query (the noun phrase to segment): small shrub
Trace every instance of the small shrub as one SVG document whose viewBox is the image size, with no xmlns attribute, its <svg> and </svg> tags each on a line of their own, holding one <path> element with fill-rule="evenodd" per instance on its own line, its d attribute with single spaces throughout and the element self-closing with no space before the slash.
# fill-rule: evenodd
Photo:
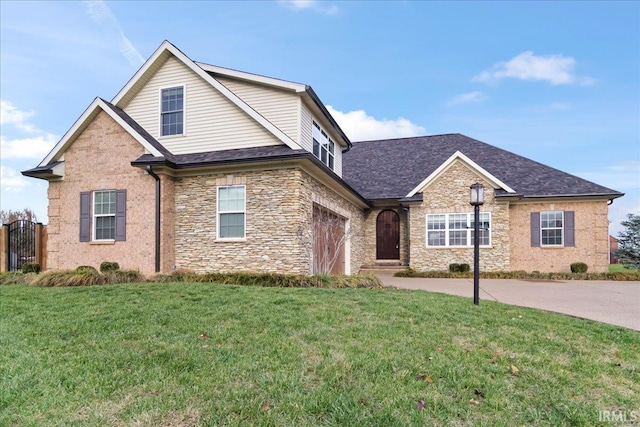
<svg viewBox="0 0 640 427">
<path fill-rule="evenodd" d="M 459 263 L 453 263 L 449 265 L 449 272 L 452 273 L 466 273 L 470 271 L 470 267 L 469 264 L 465 263 L 457 264 Z"/>
<path fill-rule="evenodd" d="M 30 283 L 29 282 L 28 278 L 34 274 L 25 274 L 21 272 L 13 271 L 15 272 L 6 272 L 0 273 L 0 285 L 26 284 Z"/>
<path fill-rule="evenodd" d="M 38 273 L 42 270 L 41 269 L 40 265 L 37 263 L 24 263 L 22 267 L 22 273 Z"/>
<path fill-rule="evenodd" d="M 588 269 L 588 265 L 582 262 L 575 262 L 570 265 L 571 272 L 574 273 L 586 273 Z"/>
<path fill-rule="evenodd" d="M 76 268 L 75 272 L 79 274 L 91 273 L 94 274 L 99 274 L 97 269 L 95 268 L 96 267 L 83 265 Z"/>
<path fill-rule="evenodd" d="M 106 283 L 111 284 L 138 283 L 145 282 L 146 278 L 139 271 L 135 270 L 121 270 L 117 269 L 115 270 L 106 271 L 103 275 Z"/>
<path fill-rule="evenodd" d="M 100 264 L 100 272 L 103 273 L 119 270 L 120 268 L 119 264 L 116 262 L 114 262 L 105 261 Z"/>
</svg>

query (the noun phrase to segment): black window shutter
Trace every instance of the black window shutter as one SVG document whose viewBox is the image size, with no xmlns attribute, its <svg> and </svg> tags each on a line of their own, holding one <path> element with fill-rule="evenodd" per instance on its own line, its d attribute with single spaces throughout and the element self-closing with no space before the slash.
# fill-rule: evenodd
<svg viewBox="0 0 640 427">
<path fill-rule="evenodd" d="M 565 238 L 564 246 L 575 246 L 575 215 L 574 211 L 564 211 L 564 240 Z"/>
<path fill-rule="evenodd" d="M 116 203 L 115 226 L 115 241 L 126 241 L 126 190 L 116 190 Z"/>
<path fill-rule="evenodd" d="M 531 220 L 530 224 L 531 238 L 531 247 L 540 247 L 540 212 L 531 212 Z"/>
<path fill-rule="evenodd" d="M 91 199 L 90 192 L 80 192 L 80 208 L 79 225 L 80 223 L 79 232 L 79 242 L 86 242 L 90 241 L 91 218 L 90 217 L 90 203 Z"/>
</svg>

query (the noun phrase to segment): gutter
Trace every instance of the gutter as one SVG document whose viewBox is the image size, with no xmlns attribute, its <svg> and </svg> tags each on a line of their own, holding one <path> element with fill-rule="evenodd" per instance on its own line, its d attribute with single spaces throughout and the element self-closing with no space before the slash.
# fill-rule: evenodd
<svg viewBox="0 0 640 427">
<path fill-rule="evenodd" d="M 158 273 L 160 272 L 160 241 L 161 211 L 161 182 L 159 176 L 153 172 L 151 165 L 147 165 L 146 168 L 147 173 L 155 179 L 156 183 L 155 187 L 156 191 L 155 222 L 155 272 Z"/>
<path fill-rule="evenodd" d="M 226 160 L 209 161 L 197 163 L 181 164 L 165 159 L 137 160 L 130 162 L 133 167 L 145 167 L 148 172 L 152 166 L 164 166 L 174 170 L 186 170 L 196 168 L 201 168 L 221 166 L 236 165 L 251 163 L 274 162 L 279 162 L 301 160 L 307 160 L 326 172 L 340 185 L 358 198 L 366 205 L 372 207 L 371 203 L 360 194 L 333 171 L 331 170 L 311 153 L 303 150 L 301 152 L 293 154 L 269 156 L 256 158 L 226 159 Z M 155 178 L 155 173 L 150 172 Z"/>
</svg>

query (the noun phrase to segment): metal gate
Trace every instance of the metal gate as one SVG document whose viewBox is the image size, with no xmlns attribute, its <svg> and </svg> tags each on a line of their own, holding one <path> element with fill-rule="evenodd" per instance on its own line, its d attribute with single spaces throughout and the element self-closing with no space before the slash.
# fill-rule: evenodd
<svg viewBox="0 0 640 427">
<path fill-rule="evenodd" d="M 8 224 L 8 260 L 7 271 L 16 271 L 22 269 L 23 264 L 36 262 L 36 223 L 26 220 L 18 220 Z"/>
</svg>

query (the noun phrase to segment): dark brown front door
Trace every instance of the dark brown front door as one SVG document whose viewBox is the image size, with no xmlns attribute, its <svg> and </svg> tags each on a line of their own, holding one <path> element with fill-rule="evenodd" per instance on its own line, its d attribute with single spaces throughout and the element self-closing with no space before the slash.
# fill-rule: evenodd
<svg viewBox="0 0 640 427">
<path fill-rule="evenodd" d="M 376 229 L 377 249 L 376 258 L 380 260 L 385 260 L 390 259 L 395 260 L 399 259 L 399 245 L 400 241 L 399 228 L 399 218 L 397 213 L 391 210 L 385 210 L 380 213 L 377 218 Z"/>
</svg>

